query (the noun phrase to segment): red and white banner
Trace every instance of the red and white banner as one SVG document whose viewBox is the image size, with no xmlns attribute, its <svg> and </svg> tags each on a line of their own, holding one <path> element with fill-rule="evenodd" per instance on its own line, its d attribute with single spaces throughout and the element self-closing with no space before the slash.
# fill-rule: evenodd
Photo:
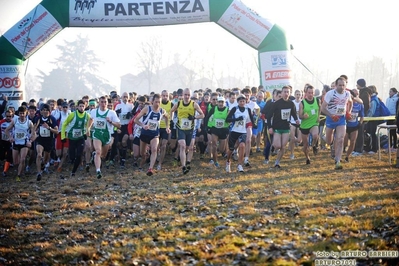
<svg viewBox="0 0 399 266">
<path fill-rule="evenodd" d="M 0 99 L 2 103 L 3 95 L 7 96 L 9 102 L 8 106 L 13 106 L 17 108 L 23 100 L 25 84 L 23 75 L 20 75 L 20 73 L 23 73 L 23 66 L 7 65 L 0 65 Z"/>
<path fill-rule="evenodd" d="M 259 54 L 260 69 L 261 73 L 262 83 L 267 90 L 279 89 L 284 86 L 290 84 L 291 75 L 290 60 L 290 55 L 288 51 L 275 51 L 271 52 L 264 52 Z"/>
<path fill-rule="evenodd" d="M 230 6 L 224 13 L 217 23 L 218 24 L 233 34 L 253 47 L 257 49 L 269 32 L 274 25 L 275 24 L 266 19 L 261 17 L 252 10 L 247 7 L 240 1 L 234 1 Z"/>
<path fill-rule="evenodd" d="M 45 9 L 42 5 L 39 5 L 29 13 L 10 29 L 3 35 L 25 58 L 29 57 L 55 35 L 62 30 L 61 26 L 53 16 L 52 14 Z"/>
</svg>

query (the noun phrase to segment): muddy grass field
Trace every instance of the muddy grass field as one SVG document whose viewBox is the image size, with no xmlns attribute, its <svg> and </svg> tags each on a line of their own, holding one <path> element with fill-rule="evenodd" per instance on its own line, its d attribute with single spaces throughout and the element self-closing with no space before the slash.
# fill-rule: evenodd
<svg viewBox="0 0 399 266">
<path fill-rule="evenodd" d="M 305 165 L 305 160 L 299 149 L 292 161 L 287 154 L 281 163 L 282 169 L 274 169 L 272 164 L 263 164 L 262 153 L 256 153 L 250 158 L 252 167 L 245 167 L 245 173 L 236 172 L 236 162 L 232 162 L 232 174 L 224 171 L 225 160 L 220 160 L 221 168 L 209 165 L 209 159 L 200 160 L 196 153 L 192 169 L 187 175 L 183 175 L 179 166 L 172 160 L 166 162 L 162 170 L 149 177 L 131 166 L 131 159 L 126 163 L 127 167 L 121 170 L 118 166 L 103 170 L 103 179 L 96 179 L 94 165 L 89 172 L 79 171 L 75 177 L 69 177 L 68 168 L 61 173 L 54 172 L 44 175 L 41 181 L 37 183 L 35 173 L 23 177 L 21 182 L 16 182 L 13 168 L 9 176 L 0 178 L 0 265 L 313 265 L 328 261 L 323 259 L 338 259 L 330 262 L 363 265 L 399 265 L 398 253 L 399 237 L 399 170 L 389 165 L 386 153 L 381 161 L 377 161 L 377 155 L 367 155 L 350 159 L 350 163 L 344 163 L 344 169 L 336 171 L 328 152 L 320 152 L 317 157 L 313 157 L 311 165 Z M 359 254 L 351 253 L 344 259 L 345 251 L 363 251 Z M 383 253 L 374 253 L 374 251 L 390 251 Z"/>
</svg>

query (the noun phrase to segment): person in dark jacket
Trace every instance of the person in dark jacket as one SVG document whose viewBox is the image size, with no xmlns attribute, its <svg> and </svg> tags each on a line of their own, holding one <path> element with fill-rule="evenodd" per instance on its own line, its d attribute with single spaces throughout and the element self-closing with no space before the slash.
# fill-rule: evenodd
<svg viewBox="0 0 399 266">
<path fill-rule="evenodd" d="M 6 110 L 6 105 L 7 107 L 8 100 L 7 96 L 3 94 L 2 97 L 2 102 L 0 106 L 0 120 L 4 118 L 3 115 L 3 114 Z"/>
<path fill-rule="evenodd" d="M 356 86 L 359 91 L 359 96 L 360 98 L 363 102 L 364 110 L 364 114 L 367 114 L 370 107 L 371 90 L 366 86 L 366 81 L 362 78 L 357 80 L 357 82 Z M 364 124 L 359 125 L 358 134 L 354 151 L 355 152 L 360 155 L 361 155 L 363 151 L 364 141 Z"/>
</svg>

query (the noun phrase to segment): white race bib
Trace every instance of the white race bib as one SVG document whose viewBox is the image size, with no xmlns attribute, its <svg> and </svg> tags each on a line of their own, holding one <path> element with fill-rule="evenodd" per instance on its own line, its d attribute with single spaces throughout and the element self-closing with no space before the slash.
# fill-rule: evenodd
<svg viewBox="0 0 399 266">
<path fill-rule="evenodd" d="M 72 135 L 74 138 L 78 138 L 82 137 L 83 134 L 82 129 L 73 129 L 72 134 Z"/>
<path fill-rule="evenodd" d="M 336 113 L 337 115 L 341 115 L 346 113 L 346 105 L 337 105 Z"/>
<path fill-rule="evenodd" d="M 107 121 L 105 120 L 96 120 L 95 127 L 97 129 L 106 129 L 106 125 Z"/>
<path fill-rule="evenodd" d="M 138 126 L 134 128 L 134 136 L 136 137 L 140 137 L 142 128 Z"/>
<path fill-rule="evenodd" d="M 192 128 L 192 121 L 187 118 L 183 118 L 181 119 L 181 123 L 180 125 L 182 130 L 187 130 Z"/>
<path fill-rule="evenodd" d="M 347 121 L 349 122 L 356 122 L 357 121 L 358 113 L 356 112 L 352 112 L 351 115 L 350 120 Z"/>
<path fill-rule="evenodd" d="M 121 120 L 125 122 L 129 120 L 126 116 L 128 115 L 126 114 L 121 114 L 120 116 L 120 120 Z"/>
<path fill-rule="evenodd" d="M 4 132 L 2 132 L 2 140 L 7 141 L 9 140 L 9 135 Z"/>
<path fill-rule="evenodd" d="M 244 120 L 239 120 L 241 121 L 236 121 L 235 123 L 235 127 L 238 128 L 240 128 L 241 129 L 245 127 L 245 125 Z"/>
<path fill-rule="evenodd" d="M 215 127 L 218 128 L 223 128 L 224 126 L 224 120 L 222 119 L 215 119 Z"/>
<path fill-rule="evenodd" d="M 15 139 L 18 140 L 24 140 L 26 137 L 26 133 L 22 131 L 19 131 L 15 132 Z"/>
<path fill-rule="evenodd" d="M 315 115 L 316 114 L 316 110 L 315 109 L 311 109 L 311 115 Z"/>
<path fill-rule="evenodd" d="M 158 126 L 158 121 L 156 120 L 148 120 L 148 121 L 147 125 L 149 126 L 148 130 L 152 130 L 153 131 L 157 130 Z"/>
<path fill-rule="evenodd" d="M 291 116 L 291 109 L 281 109 L 281 118 L 282 120 L 286 120 L 289 121 Z"/>
<path fill-rule="evenodd" d="M 50 137 L 50 130 L 41 126 L 40 126 L 39 130 L 41 138 L 42 137 Z"/>
</svg>

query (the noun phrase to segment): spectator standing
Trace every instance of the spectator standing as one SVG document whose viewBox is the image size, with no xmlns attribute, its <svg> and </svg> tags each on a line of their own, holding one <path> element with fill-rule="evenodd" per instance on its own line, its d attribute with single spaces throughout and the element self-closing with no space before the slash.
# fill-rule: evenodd
<svg viewBox="0 0 399 266">
<path fill-rule="evenodd" d="M 359 91 L 359 96 L 360 98 L 363 102 L 364 110 L 364 114 L 367 115 L 370 107 L 370 102 L 371 94 L 372 94 L 370 90 L 366 85 L 366 81 L 363 79 L 358 79 L 357 82 L 356 87 Z M 357 137 L 354 151 L 359 155 L 363 154 L 364 140 L 364 132 L 365 128 L 364 124 L 359 125 L 358 133 L 358 137 Z"/>
<path fill-rule="evenodd" d="M 389 96 L 386 101 L 386 105 L 390 112 L 390 115 L 396 115 L 398 110 L 398 104 L 399 96 L 398 92 L 396 88 L 391 88 L 389 91 Z M 390 142 L 389 148 L 397 149 L 397 137 L 396 130 L 391 128 L 390 133 L 390 137 L 389 144 Z M 393 120 L 389 120 L 385 123 L 387 123 L 387 125 L 395 125 L 395 121 Z"/>
</svg>

